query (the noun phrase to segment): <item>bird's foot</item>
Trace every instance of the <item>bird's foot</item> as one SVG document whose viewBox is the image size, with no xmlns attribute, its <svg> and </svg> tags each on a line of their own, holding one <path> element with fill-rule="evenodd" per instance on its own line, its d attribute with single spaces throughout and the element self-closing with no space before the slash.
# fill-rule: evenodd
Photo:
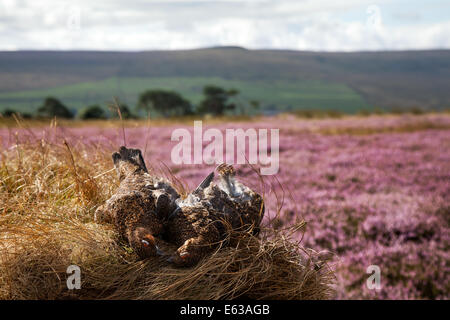
<svg viewBox="0 0 450 320">
<path fill-rule="evenodd" d="M 192 193 L 197 195 L 205 189 L 210 185 L 214 178 L 214 171 L 210 173 L 200 184 Z"/>
<path fill-rule="evenodd" d="M 223 182 L 223 187 L 228 194 L 233 197 L 236 195 L 236 190 L 234 180 L 235 172 L 236 174 L 234 167 L 230 165 L 224 163 L 219 165 L 216 169 L 221 177 Z"/>
<path fill-rule="evenodd" d="M 180 252 L 177 252 L 170 256 L 167 260 L 168 262 L 176 265 L 177 266 L 188 266 L 192 264 L 191 257 L 192 259 L 192 255 L 190 253 L 183 251 L 185 252 L 178 253 Z"/>
<path fill-rule="evenodd" d="M 233 166 L 225 163 L 222 163 L 216 167 L 217 172 L 223 177 L 225 178 L 227 177 L 231 177 L 235 176 L 236 172 Z"/>
</svg>

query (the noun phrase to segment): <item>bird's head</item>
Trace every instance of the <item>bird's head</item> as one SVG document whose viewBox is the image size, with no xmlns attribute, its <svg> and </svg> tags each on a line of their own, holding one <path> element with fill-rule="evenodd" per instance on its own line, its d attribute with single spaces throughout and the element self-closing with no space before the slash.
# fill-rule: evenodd
<svg viewBox="0 0 450 320">
<path fill-rule="evenodd" d="M 157 242 L 159 241 L 155 237 L 155 235 L 145 228 L 137 228 L 133 234 L 131 243 L 136 250 L 138 254 L 141 258 L 145 258 L 159 256 L 163 255 L 163 253 L 158 246 Z"/>
</svg>

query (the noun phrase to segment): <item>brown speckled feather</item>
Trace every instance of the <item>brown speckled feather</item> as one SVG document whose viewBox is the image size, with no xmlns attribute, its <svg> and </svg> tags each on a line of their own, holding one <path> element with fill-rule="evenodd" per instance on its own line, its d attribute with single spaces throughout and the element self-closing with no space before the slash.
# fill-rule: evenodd
<svg viewBox="0 0 450 320">
<path fill-rule="evenodd" d="M 118 153 L 113 153 L 113 160 L 120 180 L 120 184 L 114 195 L 102 206 L 98 208 L 95 214 L 96 221 L 113 223 L 119 233 L 123 238 L 127 239 L 130 245 L 141 257 L 145 257 L 155 255 L 158 251 L 157 242 L 160 241 L 157 237 L 162 234 L 164 229 L 163 221 L 167 214 L 175 209 L 175 200 L 178 196 L 177 192 L 171 187 L 169 183 L 161 178 L 153 176 L 148 173 L 140 151 L 136 149 L 128 149 L 122 146 Z"/>
<path fill-rule="evenodd" d="M 178 266 L 189 266 L 195 264 L 203 257 L 210 253 L 227 235 L 228 225 L 233 229 L 253 229 L 257 233 L 264 214 L 264 207 L 262 197 L 234 179 L 234 167 L 223 165 L 217 168 L 222 180 L 219 185 L 211 182 L 212 179 L 205 179 L 210 182 L 208 186 L 201 184 L 202 188 L 196 190 L 185 199 L 178 202 L 179 209 L 167 223 L 166 236 L 169 241 L 180 246 L 171 260 Z"/>
</svg>

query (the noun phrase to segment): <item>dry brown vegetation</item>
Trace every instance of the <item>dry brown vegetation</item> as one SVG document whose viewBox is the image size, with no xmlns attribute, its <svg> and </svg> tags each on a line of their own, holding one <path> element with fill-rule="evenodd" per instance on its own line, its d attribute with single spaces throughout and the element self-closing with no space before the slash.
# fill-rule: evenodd
<svg viewBox="0 0 450 320">
<path fill-rule="evenodd" d="M 288 229 L 276 231 L 272 228 L 265 228 L 259 239 L 245 232 L 232 234 L 230 240 L 233 245 L 221 248 L 192 268 L 175 268 L 162 259 L 140 261 L 128 246 L 120 241 L 112 226 L 94 223 L 94 210 L 109 197 L 117 186 L 117 181 L 110 157 L 111 150 L 95 149 L 82 145 L 70 146 L 66 142 L 55 144 L 42 140 L 34 143 L 22 143 L 1 152 L 0 180 L 0 299 L 227 299 L 238 298 L 267 299 L 325 299 L 333 296 L 334 275 L 328 265 L 320 261 L 316 252 L 304 248 L 298 243 L 290 240 L 289 234 L 302 228 L 305 224 L 301 223 Z M 82 286 L 81 290 L 68 290 L 66 284 L 68 265 L 77 264 L 81 269 Z"/>
</svg>

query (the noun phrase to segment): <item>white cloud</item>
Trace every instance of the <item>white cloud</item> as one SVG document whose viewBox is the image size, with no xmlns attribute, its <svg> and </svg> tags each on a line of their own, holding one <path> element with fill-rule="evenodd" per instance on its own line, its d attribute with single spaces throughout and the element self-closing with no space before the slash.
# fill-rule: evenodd
<svg viewBox="0 0 450 320">
<path fill-rule="evenodd" d="M 24 0 L 20 1 L 0 0 L 0 50 L 31 49 L 71 49 L 116 50 L 182 49 L 222 45 L 238 45 L 250 48 L 269 48 L 336 51 L 450 48 L 450 19 L 420 24 L 419 19 L 410 19 L 402 24 L 387 24 L 383 18 L 378 25 L 372 27 L 366 22 L 370 17 L 366 11 L 372 1 L 345 0 L 337 2 L 318 0 L 227 0 L 215 1 L 199 0 L 185 1 L 181 0 L 159 1 L 80 0 L 67 2 L 54 0 L 38 1 Z M 376 3 L 382 15 L 387 15 L 390 9 L 388 2 L 381 0 Z M 352 19 L 344 18 L 346 13 L 355 11 L 359 14 Z M 409 14 L 415 14 L 414 9 L 409 8 Z"/>
</svg>

